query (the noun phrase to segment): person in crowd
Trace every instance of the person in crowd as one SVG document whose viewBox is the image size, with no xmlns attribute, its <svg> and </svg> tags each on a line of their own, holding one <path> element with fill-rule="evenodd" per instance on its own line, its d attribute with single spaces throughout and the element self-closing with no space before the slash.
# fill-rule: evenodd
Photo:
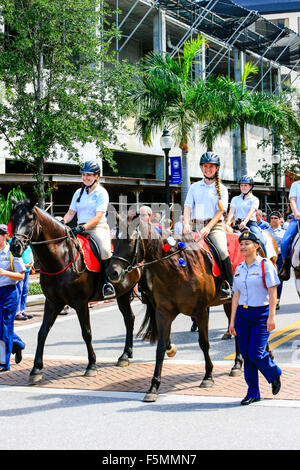
<svg viewBox="0 0 300 470">
<path fill-rule="evenodd" d="M 183 215 L 180 215 L 180 216 L 179 220 L 175 223 L 174 228 L 174 233 L 180 235 L 182 235 L 183 229 Z"/>
<path fill-rule="evenodd" d="M 222 268 L 222 275 L 225 282 L 222 283 L 220 290 L 220 299 L 232 298 L 231 286 L 233 279 L 233 274 L 231 262 L 228 254 L 226 233 L 223 221 L 223 213 L 227 211 L 228 203 L 228 190 L 221 182 L 219 174 L 220 161 L 219 156 L 212 152 L 205 152 L 200 159 L 200 166 L 204 176 L 203 179 L 191 185 L 186 198 L 184 208 L 184 214 L 183 233 L 188 233 L 192 229 L 197 231 L 217 248 L 220 257 Z"/>
<path fill-rule="evenodd" d="M 22 258 L 15 258 L 12 254 L 6 237 L 8 233 L 6 224 L 0 224 L 0 372 L 8 371 L 10 368 L 10 358 L 11 354 L 15 354 L 15 362 L 20 363 L 22 359 L 22 351 L 25 347 L 24 343 L 18 335 L 14 331 L 14 322 L 18 304 L 19 297 L 16 284 L 24 279 L 25 267 Z"/>
<path fill-rule="evenodd" d="M 260 400 L 258 370 L 271 385 L 273 395 L 278 394 L 281 386 L 280 378 L 282 371 L 271 358 L 266 348 L 270 332 L 275 329 L 276 325 L 275 315 L 276 307 L 277 288 L 279 281 L 274 265 L 270 260 L 260 257 L 257 253 L 260 241 L 255 233 L 248 231 L 241 234 L 239 238 L 240 249 L 245 259 L 237 268 L 234 276 L 231 318 L 229 328 L 229 333 L 237 336 L 240 348 L 244 361 L 244 375 L 248 388 L 245 398 L 241 401 L 241 405 L 247 405 Z"/>
<path fill-rule="evenodd" d="M 281 254 L 283 263 L 281 269 L 279 273 L 279 278 L 283 281 L 287 281 L 290 277 L 290 272 L 291 262 L 290 253 L 292 242 L 297 231 L 297 226 L 300 220 L 300 180 L 292 183 L 289 194 L 290 205 L 293 213 L 293 217 L 291 220 L 282 240 L 281 245 Z"/>
<path fill-rule="evenodd" d="M 278 272 L 279 272 L 282 266 L 281 246 L 281 242 L 283 237 L 285 233 L 285 231 L 280 225 L 281 215 L 279 211 L 274 211 L 271 213 L 270 220 L 270 226 L 267 230 L 274 238 L 278 246 L 278 257 L 276 263 L 277 268 Z M 281 280 L 280 283 L 277 287 L 277 305 L 276 309 L 280 309 L 279 305 L 282 291 L 283 283 Z"/>
<path fill-rule="evenodd" d="M 287 227 L 288 229 L 290 223 L 293 218 L 293 215 L 291 214 L 290 213 L 287 217 L 287 218 L 283 225 L 283 229 L 286 230 L 287 230 Z"/>
<path fill-rule="evenodd" d="M 260 209 L 257 209 L 256 214 L 256 219 L 258 227 L 262 230 L 266 229 L 270 226 L 269 223 L 262 218 L 263 213 L 262 212 Z"/>
<path fill-rule="evenodd" d="M 109 201 L 109 197 L 106 190 L 99 182 L 100 168 L 97 162 L 93 161 L 86 161 L 80 171 L 82 178 L 82 187 L 74 193 L 69 210 L 64 216 L 64 223 L 68 223 L 72 221 L 75 215 L 77 215 L 77 221 L 78 225 L 72 229 L 74 234 L 81 234 L 85 232 L 89 233 L 98 244 L 101 255 L 102 270 L 104 283 L 102 292 L 104 299 L 115 297 L 115 290 L 113 286 L 108 280 L 106 273 L 107 266 L 112 255 L 111 248 L 110 229 L 106 219 L 106 214 Z"/>
<path fill-rule="evenodd" d="M 32 318 L 32 315 L 25 312 L 26 306 L 27 297 L 29 289 L 29 275 L 32 268 L 34 264 L 33 252 L 29 245 L 24 251 L 22 255 L 22 259 L 24 263 L 26 269 L 25 270 L 24 279 L 18 282 L 16 286 L 19 294 L 19 299 L 16 316 L 15 317 L 16 320 L 27 320 Z"/>
<path fill-rule="evenodd" d="M 226 222 L 226 224 L 230 226 L 232 218 L 234 217 L 235 221 L 239 221 L 239 230 L 242 231 L 248 228 L 251 232 L 255 233 L 260 240 L 261 247 L 264 251 L 265 255 L 267 255 L 267 253 L 263 235 L 262 232 L 258 226 L 256 219 L 256 212 L 259 206 L 259 200 L 253 193 L 254 182 L 252 177 L 246 175 L 241 178 L 239 183 L 241 194 L 232 198 L 230 205 L 230 210 Z"/>
</svg>

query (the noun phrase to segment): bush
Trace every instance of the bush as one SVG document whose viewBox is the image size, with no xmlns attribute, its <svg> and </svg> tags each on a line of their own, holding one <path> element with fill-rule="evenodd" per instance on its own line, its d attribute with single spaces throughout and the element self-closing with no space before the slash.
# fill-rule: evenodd
<svg viewBox="0 0 300 470">
<path fill-rule="evenodd" d="M 29 284 L 29 288 L 28 295 L 32 295 L 43 294 L 40 283 L 38 282 L 33 282 Z"/>
</svg>

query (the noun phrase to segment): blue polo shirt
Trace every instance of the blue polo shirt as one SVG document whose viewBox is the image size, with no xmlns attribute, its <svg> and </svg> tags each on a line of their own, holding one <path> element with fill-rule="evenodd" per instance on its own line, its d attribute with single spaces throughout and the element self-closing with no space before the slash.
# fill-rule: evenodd
<svg viewBox="0 0 300 470">
<path fill-rule="evenodd" d="M 11 268 L 11 262 L 10 247 L 8 243 L 4 248 L 4 249 L 0 251 L 0 267 L 5 270 L 10 271 L 12 271 Z M 22 258 L 12 257 L 13 271 L 15 272 L 23 272 L 26 270 L 23 260 L 22 262 Z M 4 275 L 0 275 L 0 287 L 17 284 L 18 281 L 11 279 L 8 277 Z"/>
</svg>

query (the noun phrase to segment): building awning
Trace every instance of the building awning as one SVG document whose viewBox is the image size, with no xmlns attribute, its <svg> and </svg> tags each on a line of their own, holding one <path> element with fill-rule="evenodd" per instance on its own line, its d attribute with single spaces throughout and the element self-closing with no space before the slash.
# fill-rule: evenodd
<svg viewBox="0 0 300 470">
<path fill-rule="evenodd" d="M 295 32 L 286 27 L 282 28 L 274 24 L 260 15 L 257 11 L 247 9 L 235 3 L 231 0 L 160 0 L 160 5 L 166 9 L 168 15 L 173 17 L 187 24 L 196 30 L 220 40 L 225 43 L 229 47 L 233 45 L 243 51 L 250 51 L 270 60 L 275 62 L 280 66 L 285 66 L 296 71 L 300 71 L 300 36 Z"/>
</svg>

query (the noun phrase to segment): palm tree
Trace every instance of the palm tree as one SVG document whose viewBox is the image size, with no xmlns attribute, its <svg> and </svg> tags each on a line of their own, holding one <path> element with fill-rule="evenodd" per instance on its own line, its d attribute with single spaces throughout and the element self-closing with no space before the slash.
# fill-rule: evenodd
<svg viewBox="0 0 300 470">
<path fill-rule="evenodd" d="M 179 54 L 176 60 L 169 55 L 152 52 L 146 56 L 143 73 L 143 78 L 132 95 L 140 107 L 136 121 L 137 132 L 141 137 L 144 144 L 151 145 L 153 136 L 156 132 L 160 132 L 164 127 L 168 127 L 174 138 L 176 143 L 182 151 L 182 171 L 181 200 L 183 206 L 190 183 L 188 159 L 189 147 L 189 141 L 193 131 L 195 123 L 200 122 L 208 112 L 203 105 L 204 101 L 199 97 L 203 95 L 204 82 L 196 83 L 192 78 L 192 67 L 200 53 L 205 39 L 199 36 L 186 42 L 185 41 L 182 58 Z"/>
<path fill-rule="evenodd" d="M 265 127 L 275 134 L 287 135 L 292 131 L 299 134 L 299 123 L 295 114 L 284 95 L 275 95 L 259 92 L 251 92 L 247 87 L 247 80 L 251 74 L 256 74 L 258 70 L 252 63 L 246 63 L 241 82 L 235 82 L 228 77 L 220 76 L 208 79 L 206 84 L 209 90 L 214 90 L 215 109 L 203 128 L 201 141 L 206 144 L 208 148 L 212 149 L 213 141 L 220 135 L 224 134 L 228 131 L 238 127 L 240 129 L 241 149 L 241 175 L 247 174 L 247 165 L 245 129 L 247 124 Z"/>
</svg>

